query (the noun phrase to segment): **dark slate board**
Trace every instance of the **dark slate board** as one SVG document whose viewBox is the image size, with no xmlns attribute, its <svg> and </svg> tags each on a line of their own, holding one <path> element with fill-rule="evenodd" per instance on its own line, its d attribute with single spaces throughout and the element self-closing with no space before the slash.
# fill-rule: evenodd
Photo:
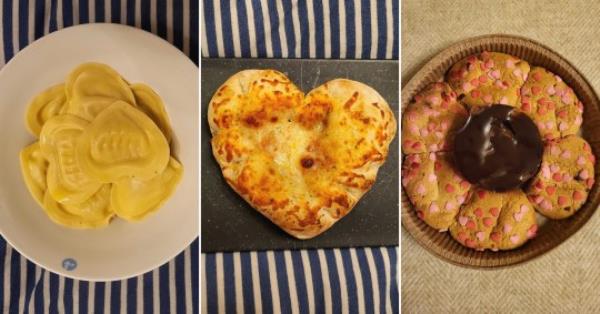
<svg viewBox="0 0 600 314">
<path fill-rule="evenodd" d="M 256 68 L 271 68 L 283 72 L 306 93 L 316 86 L 335 78 L 347 78 L 363 82 L 375 88 L 389 103 L 398 119 L 399 98 L 398 61 L 318 60 L 237 59 L 202 59 L 201 64 L 201 147 L 202 151 L 201 168 L 201 252 L 216 252 L 279 249 L 291 249 L 398 245 L 399 233 L 398 225 L 399 217 L 399 177 L 398 134 L 391 145 L 388 158 L 385 164 L 380 168 L 376 183 L 348 215 L 323 234 L 311 240 L 298 240 L 288 235 L 251 207 L 227 185 L 222 177 L 219 166 L 213 157 L 210 143 L 211 135 L 206 119 L 208 105 L 215 91 L 228 78 L 240 70 Z"/>
</svg>

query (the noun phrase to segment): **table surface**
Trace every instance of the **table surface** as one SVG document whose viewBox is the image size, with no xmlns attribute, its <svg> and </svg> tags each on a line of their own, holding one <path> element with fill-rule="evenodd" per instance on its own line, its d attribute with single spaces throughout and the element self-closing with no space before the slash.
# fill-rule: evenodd
<svg viewBox="0 0 600 314">
<path fill-rule="evenodd" d="M 407 313 L 452 312 L 459 311 L 463 313 L 502 312 L 520 313 L 595 312 L 600 311 L 600 302 L 596 291 L 600 281 L 600 272 L 597 266 L 600 255 L 600 215 L 596 214 L 574 235 L 558 247 L 543 256 L 520 265 L 496 270 L 475 270 L 452 265 L 437 258 L 418 245 L 406 230 L 401 227 L 401 268 L 402 280 L 401 307 Z M 527 37 L 547 45 L 571 62 L 588 80 L 597 92 L 600 87 L 600 28 L 600 3 L 592 1 L 458 1 L 404 0 L 402 8 L 401 19 L 402 27 L 401 48 L 402 62 L 401 77 L 404 85 L 433 56 L 455 42 L 474 36 L 495 33 L 515 34 Z"/>
<path fill-rule="evenodd" d="M 347 78 L 360 81 L 375 88 L 388 102 L 397 118 L 399 89 L 398 74 L 398 62 L 389 60 L 323 60 L 255 59 L 203 59 L 201 63 L 202 113 L 202 162 L 201 185 L 202 201 L 201 252 L 212 252 L 262 250 L 317 248 L 331 248 L 377 246 L 398 246 L 398 207 L 399 197 L 397 183 L 399 179 L 398 158 L 398 136 L 391 143 L 387 160 L 380 169 L 375 184 L 361 199 L 352 211 L 322 235 L 310 240 L 298 240 L 290 236 L 261 215 L 231 189 L 222 176 L 219 166 L 213 157 L 210 145 L 211 134 L 206 119 L 208 105 L 214 93 L 225 80 L 238 71 L 256 68 L 270 68 L 282 71 L 305 93 L 327 81 L 337 78 Z"/>
</svg>

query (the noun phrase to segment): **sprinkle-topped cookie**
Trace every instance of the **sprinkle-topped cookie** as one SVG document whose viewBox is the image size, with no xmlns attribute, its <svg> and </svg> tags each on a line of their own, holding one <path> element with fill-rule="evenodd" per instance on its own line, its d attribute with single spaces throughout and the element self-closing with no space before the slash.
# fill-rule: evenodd
<svg viewBox="0 0 600 314">
<path fill-rule="evenodd" d="M 529 115 L 537 123 L 540 133 L 545 139 L 549 140 L 576 134 L 582 123 L 583 104 L 578 99 L 573 90 L 563 82 L 561 78 L 545 69 L 540 67 L 533 67 L 528 78 L 521 90 L 521 110 Z"/>
<path fill-rule="evenodd" d="M 441 231 L 445 231 L 452 223 L 460 207 L 467 198 L 471 185 L 458 174 L 454 169 L 451 154 L 445 153 L 427 153 L 409 155 L 405 158 L 402 170 L 402 183 L 419 217 L 432 227 Z"/>
<path fill-rule="evenodd" d="M 456 94 L 447 83 L 432 83 L 425 88 L 422 92 L 415 96 L 414 101 L 408 105 L 403 117 L 402 126 L 402 133 L 403 137 L 402 146 L 404 153 L 417 153 L 447 151 L 452 145 L 452 141 L 455 131 L 462 126 L 467 117 L 467 110 L 456 99 Z"/>
<path fill-rule="evenodd" d="M 493 52 L 483 52 L 476 55 L 472 55 L 458 62 L 451 68 L 447 74 L 447 81 L 456 92 L 459 100 L 472 107 L 493 104 L 493 103 L 514 106 L 519 106 L 520 89 L 528 77 L 530 67 L 527 62 L 518 58 L 503 53 Z"/>
<path fill-rule="evenodd" d="M 570 217 L 583 205 L 594 182 L 594 170 L 595 158 L 588 143 L 579 136 L 569 136 L 546 144 L 541 167 L 539 173 L 533 180 L 527 190 L 527 195 L 538 211 L 547 218 L 558 219 Z"/>
<path fill-rule="evenodd" d="M 461 209 L 455 221 L 450 228 L 451 235 L 462 244 L 473 249 L 482 250 L 488 249 L 495 250 L 506 250 L 518 247 L 536 235 L 537 227 L 534 210 L 522 191 L 516 190 L 500 193 L 478 189 L 473 192 L 469 203 Z"/>
</svg>

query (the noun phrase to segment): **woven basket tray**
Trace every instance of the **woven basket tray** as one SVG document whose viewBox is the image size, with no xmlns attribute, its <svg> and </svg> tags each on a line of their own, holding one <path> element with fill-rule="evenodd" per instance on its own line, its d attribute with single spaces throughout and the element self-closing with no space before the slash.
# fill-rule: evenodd
<svg viewBox="0 0 600 314">
<path fill-rule="evenodd" d="M 429 83 L 440 81 L 451 66 L 464 57 L 484 51 L 504 52 L 526 60 L 532 65 L 541 66 L 560 76 L 566 84 L 570 86 L 584 105 L 582 135 L 590 144 L 596 156 L 600 156 L 600 109 L 598 97 L 585 78 L 568 62 L 558 54 L 547 47 L 531 40 L 521 37 L 505 35 L 487 35 L 466 40 L 453 45 L 437 55 L 422 68 L 404 87 L 401 94 L 401 107 L 403 112 L 413 97 Z M 593 214 L 600 202 L 600 196 L 598 185 L 600 170 L 596 164 L 595 181 L 586 203 L 576 214 L 566 220 L 547 220 L 538 214 L 538 221 L 540 225 L 537 236 L 518 249 L 507 251 L 493 252 L 489 250 L 482 252 L 466 248 L 451 238 L 448 232 L 441 233 L 425 224 L 417 215 L 403 189 L 401 194 L 401 214 L 402 224 L 418 243 L 437 256 L 454 264 L 473 267 L 490 268 L 505 266 L 524 262 L 545 253 L 559 245 L 583 226 Z"/>
</svg>

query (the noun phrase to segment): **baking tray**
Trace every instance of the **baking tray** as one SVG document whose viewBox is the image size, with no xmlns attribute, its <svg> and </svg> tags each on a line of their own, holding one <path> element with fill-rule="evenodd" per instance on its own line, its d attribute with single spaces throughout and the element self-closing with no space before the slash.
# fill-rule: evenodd
<svg viewBox="0 0 600 314">
<path fill-rule="evenodd" d="M 351 212 L 323 234 L 310 240 L 298 240 L 288 235 L 255 210 L 227 185 L 222 176 L 219 166 L 213 157 L 210 143 L 211 135 L 206 119 L 208 105 L 216 89 L 232 75 L 241 70 L 268 68 L 283 72 L 305 93 L 329 80 L 337 78 L 346 78 L 360 81 L 373 87 L 388 101 L 397 119 L 399 103 L 398 61 L 387 61 L 276 59 L 201 59 L 201 237 L 201 252 L 213 252 L 292 249 L 375 246 L 398 246 L 399 232 L 399 159 L 398 134 L 391 144 L 387 160 L 380 169 L 376 182 L 370 191 L 365 194 Z"/>
<path fill-rule="evenodd" d="M 439 53 L 424 66 L 402 89 L 401 103 L 403 111 L 416 94 L 430 83 L 441 80 L 449 68 L 464 57 L 484 51 L 502 52 L 516 56 L 528 62 L 533 66 L 541 66 L 558 75 L 572 88 L 579 99 L 584 105 L 583 122 L 580 135 L 589 142 L 595 155 L 600 157 L 600 101 L 590 84 L 573 65 L 556 52 L 544 45 L 523 37 L 500 34 L 494 34 L 472 38 L 456 43 Z M 600 170 L 597 162 L 595 166 L 595 183 L 589 193 L 587 202 L 571 217 L 561 220 L 548 220 L 537 214 L 539 229 L 536 237 L 515 250 L 494 252 L 487 250 L 482 252 L 467 248 L 454 241 L 447 232 L 441 233 L 430 227 L 418 217 L 403 189 L 401 212 L 402 225 L 414 238 L 419 244 L 435 255 L 451 263 L 463 266 L 490 269 L 513 265 L 528 261 L 545 253 L 561 244 L 581 228 L 591 217 L 600 203 L 600 190 L 598 186 L 600 178 Z"/>
</svg>

